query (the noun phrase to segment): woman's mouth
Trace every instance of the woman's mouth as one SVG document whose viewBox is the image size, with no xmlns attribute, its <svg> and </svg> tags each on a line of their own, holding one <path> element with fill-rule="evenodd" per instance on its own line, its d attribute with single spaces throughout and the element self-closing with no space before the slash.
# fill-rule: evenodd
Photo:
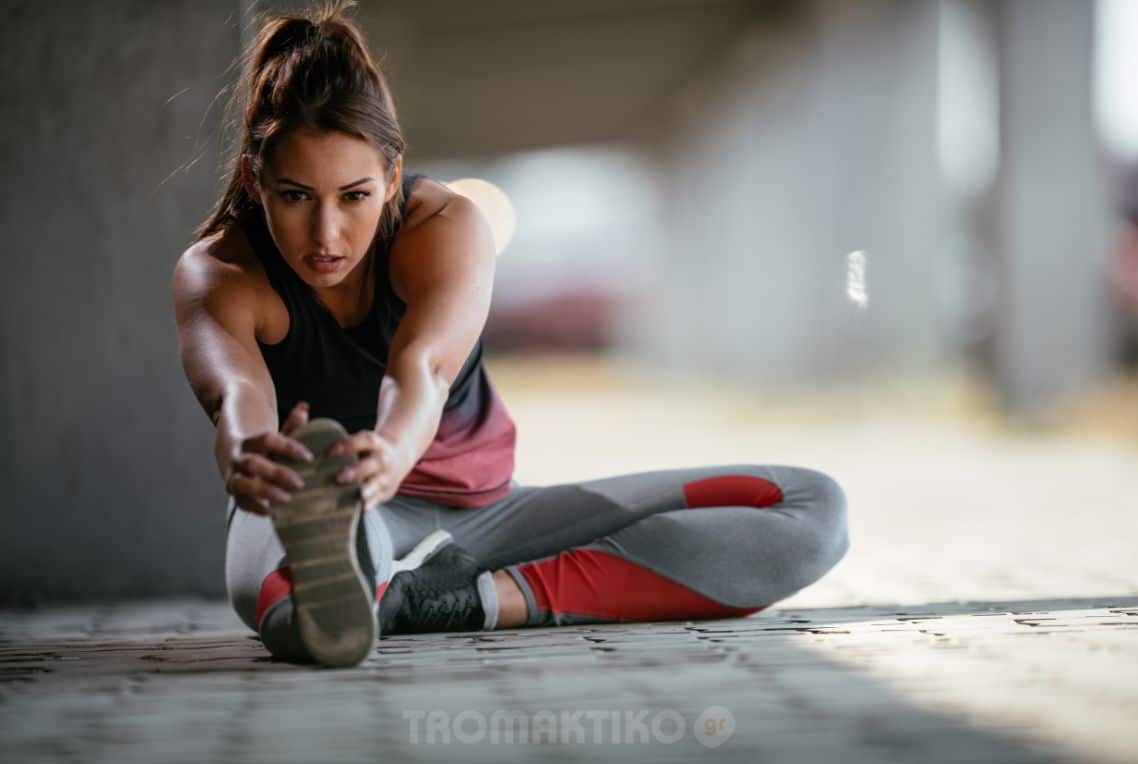
<svg viewBox="0 0 1138 764">
<path fill-rule="evenodd" d="M 341 256 L 324 257 L 309 255 L 304 257 L 304 261 L 309 268 L 317 272 L 324 273 L 334 272 L 345 258 Z"/>
</svg>

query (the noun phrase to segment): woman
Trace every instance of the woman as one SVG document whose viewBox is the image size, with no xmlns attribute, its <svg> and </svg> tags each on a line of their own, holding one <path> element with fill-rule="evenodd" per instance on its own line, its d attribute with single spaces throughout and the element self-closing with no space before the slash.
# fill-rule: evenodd
<svg viewBox="0 0 1138 764">
<path fill-rule="evenodd" d="M 751 614 L 819 579 L 848 550 L 844 493 L 827 475 L 801 468 L 742 464 L 665 470 L 550 486 L 523 486 L 513 479 L 515 426 L 483 368 L 481 334 L 489 309 L 495 260 L 489 229 L 471 202 L 429 178 L 403 172 L 404 143 L 385 81 L 340 1 L 309 17 L 279 16 L 267 22 L 251 45 L 241 91 L 245 101 L 243 135 L 226 192 L 176 266 L 172 286 L 183 366 L 196 396 L 216 426 L 215 454 L 229 500 L 226 582 L 234 609 L 274 655 L 292 661 L 351 666 L 366 657 L 379 633 L 485 629 L 588 622 L 708 618 Z"/>
</svg>

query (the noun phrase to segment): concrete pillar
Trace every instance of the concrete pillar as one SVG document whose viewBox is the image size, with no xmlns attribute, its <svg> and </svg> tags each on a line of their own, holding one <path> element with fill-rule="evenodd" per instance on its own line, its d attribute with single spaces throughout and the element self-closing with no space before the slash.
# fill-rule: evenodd
<svg viewBox="0 0 1138 764">
<path fill-rule="evenodd" d="M 781 383 L 824 381 L 836 375 L 891 366 L 922 365 L 941 358 L 947 348 L 933 291 L 943 212 L 936 156 L 936 3 L 874 0 L 856 3 L 827 1 L 793 6 L 785 17 L 760 22 L 738 45 L 678 91 L 670 133 L 657 141 L 671 201 L 660 223 L 667 242 L 652 320 L 644 324 L 648 354 L 675 369 L 686 367 L 733 372 L 754 380 Z M 847 299 L 847 255 L 864 250 L 869 303 L 863 311 Z"/>
<path fill-rule="evenodd" d="M 1000 272 L 995 349 L 996 374 L 1009 411 L 1029 415 L 1043 414 L 1055 398 L 1101 376 L 1108 367 L 1107 327 L 1101 263 L 1108 243 L 1109 208 L 1092 113 L 1091 87 L 1094 3 L 1063 0 L 1005 0 L 999 4 L 997 17 L 1001 105 L 1001 167 L 997 184 L 994 225 Z"/>
<path fill-rule="evenodd" d="M 5 182 L 0 194 L 0 354 L 0 483 L 3 487 L 0 539 L 0 602 L 172 593 L 223 594 L 224 493 L 212 459 L 212 427 L 193 398 L 180 367 L 169 289 L 173 264 L 216 199 L 220 126 L 228 66 L 238 54 L 237 0 L 210 0 L 191 3 L 40 3 L 14 8 L 0 28 L 0 104 L 0 146 Z"/>
</svg>

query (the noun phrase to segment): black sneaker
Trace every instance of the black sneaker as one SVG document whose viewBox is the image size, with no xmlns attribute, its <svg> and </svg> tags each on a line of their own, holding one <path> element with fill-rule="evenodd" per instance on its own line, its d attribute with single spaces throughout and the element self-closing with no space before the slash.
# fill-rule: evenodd
<svg viewBox="0 0 1138 764">
<path fill-rule="evenodd" d="M 396 562 L 396 569 L 379 604 L 378 617 L 381 634 L 482 630 L 485 620 L 485 615 L 475 581 L 478 575 L 485 570 L 477 560 L 456 544 L 447 531 L 436 531 L 426 538 L 406 557 Z"/>
</svg>

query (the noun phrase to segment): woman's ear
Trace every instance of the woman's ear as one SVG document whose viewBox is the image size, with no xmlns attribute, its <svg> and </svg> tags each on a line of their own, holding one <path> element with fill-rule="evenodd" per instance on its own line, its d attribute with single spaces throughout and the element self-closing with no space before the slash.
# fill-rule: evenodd
<svg viewBox="0 0 1138 764">
<path fill-rule="evenodd" d="M 240 162 L 242 184 L 249 197 L 257 204 L 261 204 L 260 196 L 248 154 L 242 154 Z"/>
<path fill-rule="evenodd" d="M 389 202 L 394 196 L 401 185 L 402 181 L 402 176 L 403 158 L 400 154 L 395 161 L 391 175 L 391 178 L 385 189 L 384 198 L 384 203 Z"/>
</svg>

